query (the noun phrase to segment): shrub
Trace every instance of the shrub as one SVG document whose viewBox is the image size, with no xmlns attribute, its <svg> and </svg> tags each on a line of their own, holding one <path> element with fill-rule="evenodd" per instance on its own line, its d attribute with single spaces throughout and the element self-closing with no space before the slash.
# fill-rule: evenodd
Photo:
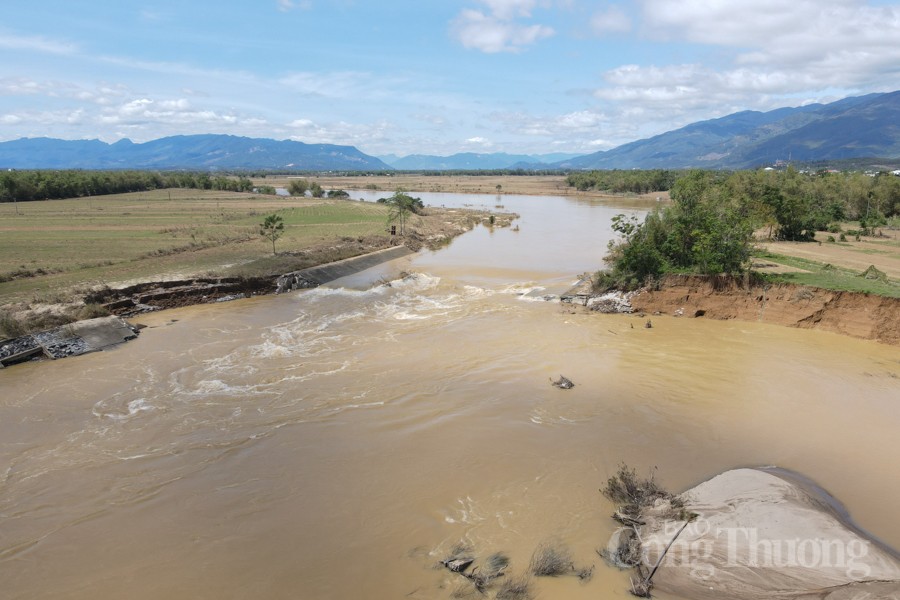
<svg viewBox="0 0 900 600">
<path fill-rule="evenodd" d="M 501 583 L 495 596 L 496 600 L 529 600 L 532 596 L 529 588 L 530 582 L 525 575 L 520 577 L 513 577 L 507 578 Z"/>
<path fill-rule="evenodd" d="M 558 544 L 542 544 L 534 553 L 532 557 L 529 569 L 531 573 L 537 576 L 557 576 L 573 572 L 575 568 L 570 554 L 567 548 Z"/>
</svg>

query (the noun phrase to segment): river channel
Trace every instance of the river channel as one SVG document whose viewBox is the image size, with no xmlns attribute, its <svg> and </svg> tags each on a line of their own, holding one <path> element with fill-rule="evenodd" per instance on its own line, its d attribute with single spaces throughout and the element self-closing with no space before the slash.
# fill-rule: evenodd
<svg viewBox="0 0 900 600">
<path fill-rule="evenodd" d="M 649 205 L 554 197 L 421 194 L 427 204 L 515 211 L 519 230 L 479 227 L 436 252 L 425 251 L 317 289 L 147 314 L 134 320 L 146 326 L 138 339 L 110 351 L 49 363 L 29 363 L 0 371 L 0 593 L 3 599 L 201 599 L 450 598 L 464 593 L 459 576 L 433 566 L 457 543 L 466 542 L 481 556 L 500 551 L 510 557 L 510 574 L 524 573 L 535 547 L 550 540 L 567 545 L 578 566 L 597 565 L 589 582 L 570 577 L 537 580 L 533 587 L 542 599 L 628 598 L 628 574 L 606 566 L 596 554 L 615 528 L 610 505 L 597 491 L 624 461 L 678 492 L 735 466 L 775 465 L 804 473 L 841 500 L 860 527 L 899 547 L 900 353 L 897 348 L 829 333 L 734 321 L 654 317 L 651 330 L 635 315 L 570 314 L 542 297 L 562 293 L 583 272 L 601 267 L 615 213 L 646 211 Z M 577 384 L 569 391 L 549 385 L 561 373 Z"/>
</svg>

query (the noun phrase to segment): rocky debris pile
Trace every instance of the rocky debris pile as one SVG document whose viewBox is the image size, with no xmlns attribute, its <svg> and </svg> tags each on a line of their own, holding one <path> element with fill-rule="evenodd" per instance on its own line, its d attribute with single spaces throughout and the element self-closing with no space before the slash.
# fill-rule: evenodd
<svg viewBox="0 0 900 600">
<path fill-rule="evenodd" d="M 608 314 L 629 314 L 633 312 L 633 308 L 630 301 L 636 292 L 631 292 L 611 291 L 598 296 L 593 296 L 588 299 L 585 305 L 593 311 Z"/>
<path fill-rule="evenodd" d="M 276 294 L 280 294 L 300 289 L 306 289 L 318 287 L 319 284 L 306 278 L 299 272 L 284 274 L 276 280 Z"/>
</svg>

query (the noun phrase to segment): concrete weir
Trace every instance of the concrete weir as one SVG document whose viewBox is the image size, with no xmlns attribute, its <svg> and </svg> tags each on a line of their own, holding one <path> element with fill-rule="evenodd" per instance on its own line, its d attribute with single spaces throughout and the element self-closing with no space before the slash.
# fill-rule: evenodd
<svg viewBox="0 0 900 600">
<path fill-rule="evenodd" d="M 316 287 L 334 280 L 357 273 L 385 262 L 406 256 L 414 252 L 405 246 L 397 246 L 354 257 L 285 274 L 278 278 L 276 285 L 276 293 L 282 293 L 293 290 Z"/>
</svg>

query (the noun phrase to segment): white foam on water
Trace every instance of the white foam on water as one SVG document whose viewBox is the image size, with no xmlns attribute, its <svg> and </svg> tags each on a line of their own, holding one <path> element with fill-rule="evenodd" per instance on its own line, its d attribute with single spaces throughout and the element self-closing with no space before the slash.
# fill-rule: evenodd
<svg viewBox="0 0 900 600">
<path fill-rule="evenodd" d="M 344 362 L 338 367 L 332 370 L 320 371 L 313 371 L 300 375 L 293 375 L 285 377 L 279 381 L 281 382 L 285 382 L 289 381 L 298 382 L 306 381 L 314 378 L 328 376 L 336 374 L 346 370 L 350 366 L 350 362 Z"/>
<path fill-rule="evenodd" d="M 219 379 L 211 379 L 198 381 L 196 385 L 193 389 L 183 388 L 183 393 L 194 397 L 201 396 L 247 396 L 259 393 L 262 386 L 258 385 L 231 385 Z"/>
<path fill-rule="evenodd" d="M 152 405 L 143 397 L 132 400 L 123 406 L 117 406 L 119 398 L 118 395 L 111 398 L 98 401 L 92 408 L 92 414 L 99 418 L 111 419 L 117 421 L 123 421 L 129 419 L 142 412 L 154 411 L 157 408 Z"/>
</svg>

